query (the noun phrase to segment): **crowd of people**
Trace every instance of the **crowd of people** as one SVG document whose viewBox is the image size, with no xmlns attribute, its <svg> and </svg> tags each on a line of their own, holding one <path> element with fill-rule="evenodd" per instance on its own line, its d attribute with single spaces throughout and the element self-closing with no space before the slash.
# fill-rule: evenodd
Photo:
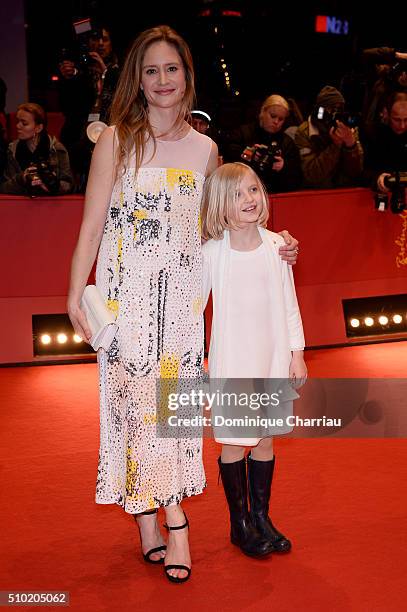
<svg viewBox="0 0 407 612">
<path fill-rule="evenodd" d="M 214 130 L 212 119 L 205 110 L 194 109 L 187 119 L 198 132 L 206 133 L 216 141 L 220 150 L 219 163 L 241 161 L 248 164 L 259 174 L 269 193 L 296 191 L 307 188 L 320 189 L 364 186 L 383 193 L 389 191 L 383 176 L 407 171 L 406 151 L 407 117 L 407 54 L 392 48 L 383 47 L 363 50 L 360 62 L 366 78 L 358 80 L 363 83 L 363 91 L 356 94 L 344 79 L 343 87 L 350 99 L 348 106 L 343 93 L 330 85 L 323 87 L 316 97 L 308 117 L 304 117 L 294 99 L 287 99 L 276 93 L 267 96 L 261 105 L 256 119 L 227 131 Z M 0 122 L 0 192 L 30 195 L 59 194 L 85 191 L 94 143 L 87 135 L 87 126 L 94 121 L 109 125 L 111 105 L 120 74 L 120 68 L 108 25 L 103 25 L 91 31 L 87 39 L 88 50 L 78 58 L 64 50 L 60 59 L 59 100 L 64 119 L 59 142 L 54 135 L 47 136 L 45 110 L 32 103 L 20 106 L 17 111 L 17 139 L 10 143 L 6 143 L 4 121 Z M 46 169 L 55 176 L 52 184 L 45 184 Z M 2 81 L 1 98 L 5 104 L 5 85 Z M 22 114 L 32 127 L 23 125 Z M 349 105 L 353 113 L 346 112 Z"/>
</svg>

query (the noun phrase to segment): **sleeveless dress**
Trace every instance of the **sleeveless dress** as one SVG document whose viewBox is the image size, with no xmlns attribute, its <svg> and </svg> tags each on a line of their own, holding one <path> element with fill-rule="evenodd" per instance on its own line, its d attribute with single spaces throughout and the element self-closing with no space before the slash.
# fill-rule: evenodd
<svg viewBox="0 0 407 612">
<path fill-rule="evenodd" d="M 108 352 L 99 351 L 100 397 L 100 447 L 96 503 L 118 503 L 129 513 L 139 513 L 152 508 L 179 503 L 184 497 L 200 494 L 206 485 L 202 459 L 202 438 L 165 437 L 157 435 L 157 407 L 160 403 L 160 384 L 176 392 L 172 385 L 180 378 L 201 378 L 203 370 L 203 324 L 201 290 L 202 274 L 200 223 L 200 203 L 205 172 L 211 148 L 212 140 L 192 129 L 179 141 L 156 141 L 155 155 L 151 141 L 147 142 L 143 163 L 136 176 L 134 168 L 130 169 L 117 181 L 113 190 L 98 257 L 96 283 L 118 323 L 119 330 Z"/>
</svg>

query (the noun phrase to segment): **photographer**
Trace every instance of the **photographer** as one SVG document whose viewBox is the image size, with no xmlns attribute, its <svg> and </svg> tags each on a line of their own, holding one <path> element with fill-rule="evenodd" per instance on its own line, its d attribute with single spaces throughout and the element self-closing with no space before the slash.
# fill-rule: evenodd
<svg viewBox="0 0 407 612">
<path fill-rule="evenodd" d="M 397 173 L 407 173 L 407 93 L 397 92 L 391 95 L 385 103 L 383 115 L 383 122 L 377 123 L 374 131 L 366 141 L 366 162 L 365 177 L 368 184 L 376 191 L 383 193 L 388 193 L 396 188 L 402 189 L 404 193 L 407 176 L 398 181 L 402 184 L 397 185 Z M 394 195 L 401 197 L 400 193 Z"/>
<path fill-rule="evenodd" d="M 59 92 L 61 109 L 65 117 L 64 125 L 61 131 L 61 140 L 67 148 L 70 154 L 74 172 L 77 176 L 77 182 L 83 183 L 88 171 L 93 147 L 86 135 L 86 128 L 89 122 L 100 121 L 107 123 L 111 104 L 118 80 L 119 74 L 119 68 L 117 58 L 113 50 L 110 32 L 106 27 L 91 30 L 81 41 L 79 57 L 75 58 L 73 53 L 63 49 L 60 60 L 59 67 L 62 78 L 59 82 Z"/>
<path fill-rule="evenodd" d="M 288 103 L 281 95 L 271 95 L 263 102 L 260 112 L 258 121 L 241 126 L 230 134 L 225 149 L 225 161 L 242 161 L 252 167 L 261 178 L 266 187 L 268 192 L 278 193 L 298 190 L 301 185 L 302 178 L 299 154 L 293 141 L 284 131 L 286 126 L 286 121 L 290 111 Z"/>
<path fill-rule="evenodd" d="M 381 120 L 385 102 L 392 93 L 401 92 L 407 92 L 407 53 L 398 51 L 394 48 L 388 47 L 378 47 L 363 50 L 361 60 L 363 72 L 365 76 L 365 93 L 363 103 L 363 117 L 366 131 L 369 133 L 376 123 Z"/>
<path fill-rule="evenodd" d="M 6 166 L 4 174 L 4 182 L 0 184 L 0 192 L 17 195 L 39 196 L 63 194 L 69 192 L 72 186 L 72 176 L 70 168 L 68 154 L 64 146 L 46 132 L 46 116 L 42 107 L 33 103 L 26 103 L 19 106 L 16 114 L 18 139 L 10 143 L 7 152 Z"/>
<path fill-rule="evenodd" d="M 300 154 L 305 186 L 320 189 L 324 189 L 357 186 L 363 169 L 363 150 L 358 138 L 358 129 L 352 126 L 353 118 L 344 113 L 345 101 L 342 95 L 335 87 L 325 86 L 317 96 L 315 105 L 309 119 L 299 126 L 295 137 L 295 141 Z"/>
</svg>

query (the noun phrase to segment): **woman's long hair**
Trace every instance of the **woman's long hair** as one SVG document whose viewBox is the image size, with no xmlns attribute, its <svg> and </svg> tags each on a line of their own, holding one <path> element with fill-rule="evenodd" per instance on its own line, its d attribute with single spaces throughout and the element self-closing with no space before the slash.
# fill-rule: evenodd
<svg viewBox="0 0 407 612">
<path fill-rule="evenodd" d="M 135 151 L 136 159 L 136 174 L 140 167 L 143 159 L 147 134 L 153 139 L 155 152 L 156 143 L 149 120 L 145 98 L 141 89 L 142 63 L 147 49 L 154 43 L 163 41 L 173 46 L 178 53 L 182 61 L 185 73 L 186 89 L 174 127 L 180 127 L 183 121 L 189 114 L 193 104 L 195 94 L 194 85 L 194 73 L 191 53 L 185 41 L 173 30 L 169 26 L 163 25 L 142 32 L 133 43 L 127 56 L 121 73 L 112 104 L 110 115 L 110 123 L 115 126 L 118 145 L 118 151 L 116 163 L 116 179 L 120 168 L 124 172 L 133 151 Z"/>
</svg>

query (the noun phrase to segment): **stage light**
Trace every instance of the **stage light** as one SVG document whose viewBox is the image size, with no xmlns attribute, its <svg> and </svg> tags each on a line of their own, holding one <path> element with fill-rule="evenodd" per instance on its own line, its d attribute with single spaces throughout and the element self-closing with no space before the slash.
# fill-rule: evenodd
<svg viewBox="0 0 407 612">
<path fill-rule="evenodd" d="M 237 89 L 235 92 L 236 97 L 237 96 L 241 95 L 240 94 L 240 93 Z"/>
<path fill-rule="evenodd" d="M 48 314 L 32 315 L 32 324 L 33 352 L 34 356 L 46 360 L 55 358 L 59 359 L 63 357 L 67 359 L 77 360 L 79 356 L 88 357 L 94 356 L 94 351 L 86 341 L 85 343 L 80 336 L 76 334 L 66 313 L 56 313 L 54 314 Z"/>
<path fill-rule="evenodd" d="M 222 63 L 222 67 L 224 70 L 227 66 L 227 64 L 226 63 Z"/>
<path fill-rule="evenodd" d="M 353 318 L 352 320 L 351 318 L 350 325 L 354 328 L 356 328 L 360 326 L 360 322 L 359 319 Z"/>
<path fill-rule="evenodd" d="M 224 73 L 227 78 L 229 75 L 229 74 L 230 73 L 226 72 Z"/>
<path fill-rule="evenodd" d="M 375 296 L 363 298 L 355 298 L 342 300 L 346 332 L 347 337 L 352 338 L 358 338 L 369 337 L 371 342 L 371 336 L 381 336 L 384 341 L 384 336 L 394 335 L 407 334 L 407 293 L 391 295 Z M 355 326 L 352 322 L 356 319 L 360 322 L 360 326 Z"/>
</svg>

